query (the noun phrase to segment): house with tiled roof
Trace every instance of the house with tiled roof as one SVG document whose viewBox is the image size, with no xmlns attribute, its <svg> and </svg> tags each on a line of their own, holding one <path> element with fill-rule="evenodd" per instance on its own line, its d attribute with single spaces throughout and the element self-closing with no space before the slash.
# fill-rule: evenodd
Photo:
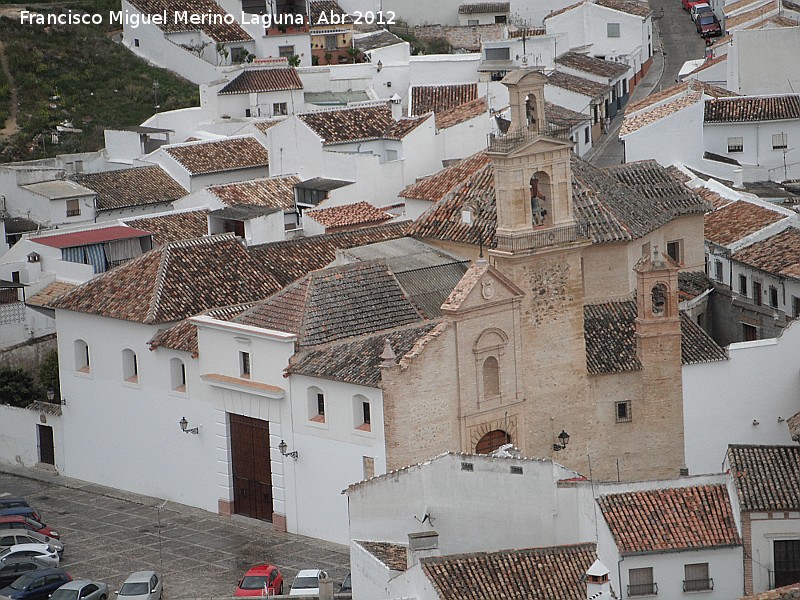
<svg viewBox="0 0 800 600">
<path fill-rule="evenodd" d="M 614 62 L 575 52 L 566 52 L 555 59 L 556 69 L 562 72 L 606 84 L 611 87 L 611 96 L 606 108 L 608 116 L 612 118 L 626 105 L 629 97 L 628 81 L 633 78 L 633 73 L 629 65 L 619 62 Z"/>
<path fill-rule="evenodd" d="M 607 115 L 606 110 L 612 94 L 612 89 L 610 85 L 568 73 L 564 71 L 557 70 L 549 73 L 545 94 L 547 101 L 587 115 L 592 119 L 592 139 L 598 139 L 603 131 L 603 123 Z"/>
<path fill-rule="evenodd" d="M 602 516 L 599 524 L 601 538 L 612 537 L 614 552 L 608 552 L 603 556 L 612 563 L 619 563 L 619 589 L 628 597 L 656 595 L 678 599 L 685 593 L 704 592 L 715 598 L 732 598 L 742 593 L 741 561 L 743 557 L 742 543 L 726 485 L 718 482 L 681 487 L 655 487 L 614 492 L 607 485 L 599 491 L 598 503 Z"/>
<path fill-rule="evenodd" d="M 744 549 L 743 566 L 745 595 L 758 594 L 774 588 L 779 588 L 799 581 L 796 557 L 800 527 L 800 448 L 797 444 L 783 445 L 756 445 L 740 444 L 729 446 L 723 466 L 728 476 L 737 524 L 740 529 Z"/>
<path fill-rule="evenodd" d="M 589 56 L 629 66 L 630 70 L 625 76 L 622 95 L 630 94 L 652 64 L 653 50 L 652 41 L 652 11 L 649 2 L 633 0 L 585 0 L 550 13 L 543 22 L 548 34 L 561 34 L 567 37 L 567 49 L 583 53 L 590 47 Z"/>
<path fill-rule="evenodd" d="M 303 105 L 303 84 L 294 67 L 279 63 L 273 66 L 247 65 L 241 70 L 228 75 L 227 79 L 200 86 L 201 105 L 214 116 L 226 115 L 230 118 L 264 118 L 283 117 L 300 109 Z"/>
<path fill-rule="evenodd" d="M 133 227 L 147 231 L 152 234 L 154 247 L 160 246 L 176 241 L 201 237 L 208 234 L 208 208 L 191 208 L 165 212 L 149 217 L 127 219 L 123 221 Z"/>
<path fill-rule="evenodd" d="M 165 171 L 187 191 L 193 192 L 210 185 L 244 181 L 269 176 L 269 155 L 266 147 L 252 135 L 246 135 L 188 142 L 176 144 L 164 145 L 142 159 L 142 163 L 158 165 Z"/>
<path fill-rule="evenodd" d="M 378 208 L 367 202 L 363 201 L 354 203 L 305 211 L 303 217 L 303 229 L 309 235 L 315 235 L 323 233 L 332 233 L 338 231 L 343 231 L 372 226 L 387 222 L 393 218 L 387 211 Z"/>
<path fill-rule="evenodd" d="M 347 51 L 353 45 L 354 19 L 339 4 L 336 0 L 312 0 L 309 4 L 310 10 L 310 20 L 309 31 L 311 38 L 311 55 L 318 65 L 326 65 L 353 62 L 353 59 Z"/>
<path fill-rule="evenodd" d="M 462 4 L 458 6 L 458 25 L 463 26 L 472 26 L 505 23 L 509 22 L 510 12 L 510 2 L 475 2 Z"/>
</svg>

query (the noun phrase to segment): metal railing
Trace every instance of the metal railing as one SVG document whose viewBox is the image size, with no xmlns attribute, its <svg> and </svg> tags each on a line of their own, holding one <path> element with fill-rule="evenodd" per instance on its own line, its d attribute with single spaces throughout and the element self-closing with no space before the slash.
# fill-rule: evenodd
<svg viewBox="0 0 800 600">
<path fill-rule="evenodd" d="M 581 223 L 539 230 L 519 235 L 510 234 L 495 234 L 496 249 L 503 251 L 519 251 L 540 249 L 552 246 L 580 241 L 588 238 L 589 234 L 588 224 Z"/>
<path fill-rule="evenodd" d="M 684 580 L 683 583 L 683 592 L 703 591 L 714 590 L 714 583 L 713 578 L 708 578 L 706 579 Z"/>
<path fill-rule="evenodd" d="M 489 152 L 505 154 L 509 153 L 516 148 L 524 144 L 532 141 L 541 134 L 535 130 L 517 130 L 505 134 L 499 133 L 489 133 L 487 147 Z M 569 127 L 559 127 L 545 122 L 541 135 L 572 142 L 571 131 Z"/>
<path fill-rule="evenodd" d="M 657 595 L 658 591 L 657 583 L 653 582 L 654 583 L 641 584 L 627 585 L 627 596 L 636 596 Z"/>
</svg>

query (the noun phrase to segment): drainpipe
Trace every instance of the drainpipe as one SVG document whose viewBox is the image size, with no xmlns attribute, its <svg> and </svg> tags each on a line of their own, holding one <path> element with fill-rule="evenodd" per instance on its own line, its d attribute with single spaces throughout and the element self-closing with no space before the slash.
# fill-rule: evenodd
<svg viewBox="0 0 800 600">
<path fill-rule="evenodd" d="M 623 587 L 621 575 L 621 564 L 624 560 L 624 556 L 620 556 L 618 560 L 618 579 L 620 587 L 619 594 L 619 596 L 620 600 L 624 599 L 623 591 Z"/>
</svg>

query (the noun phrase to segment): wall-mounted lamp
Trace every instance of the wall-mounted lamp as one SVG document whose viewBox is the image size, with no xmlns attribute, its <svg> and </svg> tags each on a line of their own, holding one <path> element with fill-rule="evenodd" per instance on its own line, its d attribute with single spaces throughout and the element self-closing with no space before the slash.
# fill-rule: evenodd
<svg viewBox="0 0 800 600">
<path fill-rule="evenodd" d="M 288 447 L 285 441 L 282 439 L 278 447 L 279 450 L 282 455 L 294 458 L 296 461 L 298 458 L 298 451 L 287 452 Z"/>
<path fill-rule="evenodd" d="M 760 423 L 757 419 L 753 419 L 752 424 L 753 426 L 757 426 L 761 424 Z"/>
<path fill-rule="evenodd" d="M 566 431 L 562 429 L 561 433 L 557 436 L 559 441 L 559 443 L 553 445 L 553 451 L 560 451 L 566 448 L 569 442 L 570 436 Z"/>
<path fill-rule="evenodd" d="M 383 64 L 381 60 L 379 60 L 376 65 L 377 69 L 377 72 L 381 72 L 382 68 L 383 68 Z"/>
<path fill-rule="evenodd" d="M 46 391 L 46 395 L 48 402 L 52 403 L 54 401 L 56 393 L 55 394 L 55 389 L 53 387 L 49 387 Z M 66 399 L 62 397 L 60 400 L 60 404 L 62 405 L 66 405 Z"/>
<path fill-rule="evenodd" d="M 199 434 L 199 427 L 188 428 L 188 422 L 186 418 L 182 417 L 179 423 L 181 429 L 184 433 L 191 434 Z"/>
</svg>

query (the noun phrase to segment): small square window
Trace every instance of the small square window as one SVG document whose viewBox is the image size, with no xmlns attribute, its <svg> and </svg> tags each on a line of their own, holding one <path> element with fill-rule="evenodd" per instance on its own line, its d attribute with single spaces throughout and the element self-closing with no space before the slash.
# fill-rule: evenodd
<svg viewBox="0 0 800 600">
<path fill-rule="evenodd" d="M 471 472 L 474 471 L 474 467 L 473 463 L 466 462 L 462 462 L 461 465 L 461 470 L 463 471 L 467 471 Z"/>
<path fill-rule="evenodd" d="M 788 147 L 788 133 L 778 133 L 772 135 L 772 146 L 774 150 L 786 150 Z"/>
<path fill-rule="evenodd" d="M 470 26 L 478 26 L 479 24 L 479 20 L 475 19 L 469 19 L 467 25 Z"/>
<path fill-rule="evenodd" d="M 616 23 L 608 22 L 607 25 L 607 37 L 613 37 L 617 38 L 620 37 L 620 23 Z"/>
<path fill-rule="evenodd" d="M 679 264 L 683 264 L 683 240 L 676 240 L 667 242 L 667 253 L 669 257 Z"/>
<path fill-rule="evenodd" d="M 251 360 L 250 353 L 241 351 L 240 350 L 239 355 L 240 377 L 249 379 L 251 375 Z"/>
<path fill-rule="evenodd" d="M 69 217 L 79 216 L 81 213 L 80 204 L 78 199 L 68 199 L 66 202 L 66 216 Z"/>
<path fill-rule="evenodd" d="M 290 58 L 295 55 L 295 46 L 279 46 L 279 56 L 285 58 Z"/>
<path fill-rule="evenodd" d="M 686 592 L 713 590 L 713 580 L 709 576 L 709 567 L 708 563 L 684 564 L 685 574 L 685 578 L 683 584 L 683 591 Z"/>
<path fill-rule="evenodd" d="M 135 38 L 134 41 L 134 46 L 136 47 L 140 47 L 140 40 L 137 38 Z"/>
<path fill-rule="evenodd" d="M 746 275 L 741 274 L 738 276 L 739 288 L 739 293 L 744 296 L 747 296 L 747 279 Z"/>
<path fill-rule="evenodd" d="M 743 137 L 729 137 L 727 140 L 727 147 L 729 153 L 734 153 L 743 152 Z"/>
<path fill-rule="evenodd" d="M 615 415 L 617 423 L 627 423 L 632 421 L 631 406 L 631 401 L 620 401 L 615 403 Z"/>
<path fill-rule="evenodd" d="M 495 24 L 506 24 L 507 22 L 507 16 L 505 15 L 495 15 L 494 20 Z"/>
<path fill-rule="evenodd" d="M 510 468 L 510 472 L 511 474 L 515 474 L 522 475 L 523 473 L 523 467 L 519 466 L 511 466 Z"/>
<path fill-rule="evenodd" d="M 288 115 L 288 107 L 286 102 L 282 102 L 280 103 L 273 103 L 273 116 L 284 116 Z"/>
</svg>

